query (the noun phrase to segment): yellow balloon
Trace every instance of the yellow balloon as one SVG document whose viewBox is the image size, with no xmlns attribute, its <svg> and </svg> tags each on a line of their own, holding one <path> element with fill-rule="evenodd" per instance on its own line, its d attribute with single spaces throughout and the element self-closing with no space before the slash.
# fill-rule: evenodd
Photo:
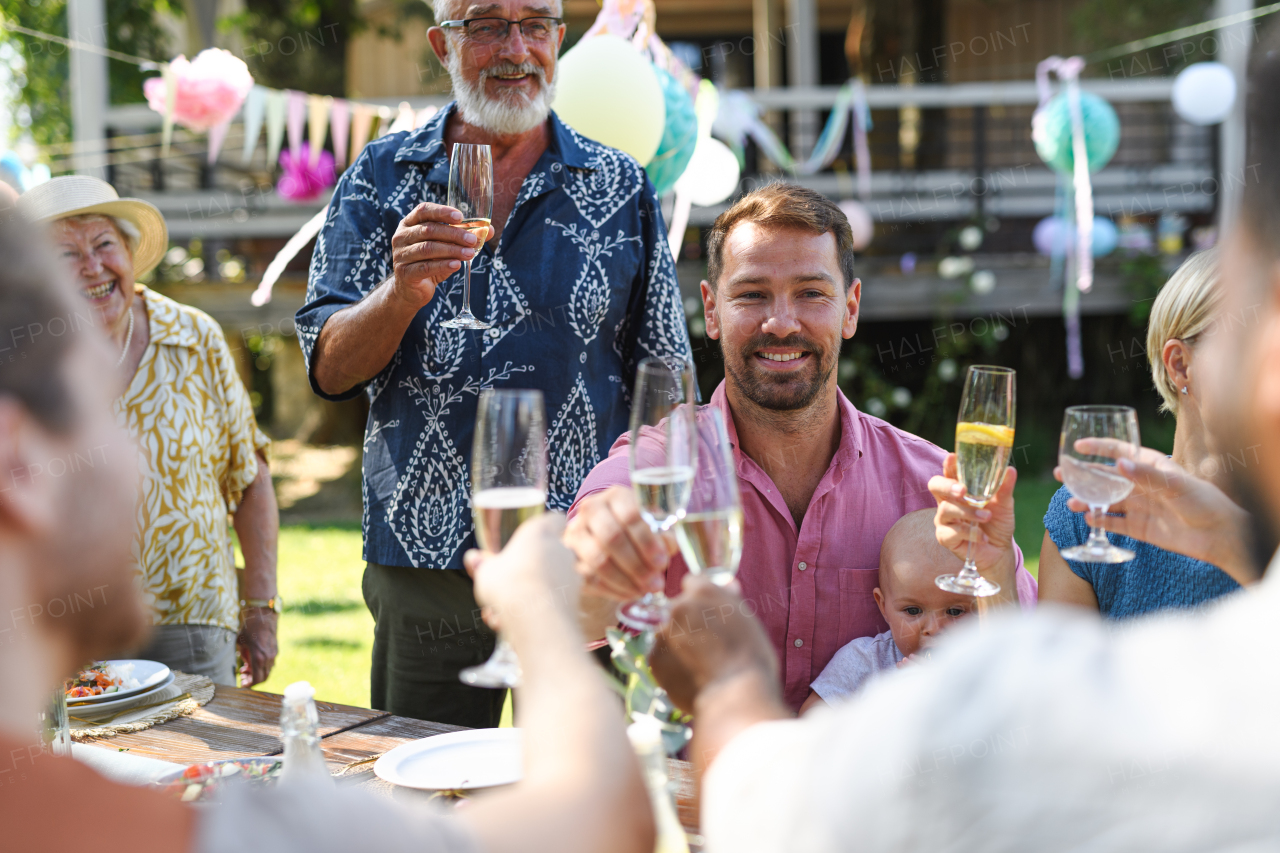
<svg viewBox="0 0 1280 853">
<path fill-rule="evenodd" d="M 553 109 L 564 122 L 582 135 L 630 154 L 643 166 L 648 164 L 656 152 L 663 136 L 665 120 L 665 103 L 661 85 L 649 61 L 627 41 L 613 35 L 599 35 L 580 42 L 559 60 Z"/>
</svg>

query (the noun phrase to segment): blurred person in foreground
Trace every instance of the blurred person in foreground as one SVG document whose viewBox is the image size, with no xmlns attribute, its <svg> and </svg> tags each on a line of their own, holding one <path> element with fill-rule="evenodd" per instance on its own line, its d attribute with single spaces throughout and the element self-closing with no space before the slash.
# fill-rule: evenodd
<svg viewBox="0 0 1280 853">
<path fill-rule="evenodd" d="M 927 487 L 930 477 L 941 470 L 945 453 L 932 443 L 858 410 L 838 387 L 837 364 L 842 343 L 857 331 L 862 283 L 854 275 L 853 237 L 847 218 L 836 204 L 819 193 L 792 184 L 774 183 L 745 195 L 718 217 L 708 237 L 708 278 L 700 284 L 708 337 L 720 343 L 726 374 L 706 408 L 720 409 L 732 449 L 744 514 L 743 553 L 738 578 L 748 605 L 764 624 L 777 655 L 786 703 L 797 711 L 810 695 L 810 686 L 840 648 L 856 638 L 877 636 L 890 627 L 874 601 L 882 539 L 903 514 L 935 505 Z M 642 519 L 629 479 L 630 434 L 623 433 L 584 481 L 570 515 L 566 537 L 588 579 L 586 609 L 601 620 L 586 626 L 588 635 L 602 637 L 618 603 L 660 588 L 675 596 L 688 569 L 669 535 L 657 537 Z M 1036 589 L 1016 547 L 980 568 L 1002 588 L 1001 600 L 1035 606 Z"/>
<path fill-rule="evenodd" d="M 469 494 L 471 447 L 480 391 L 487 387 L 539 389 L 545 397 L 549 462 L 549 508 L 567 509 L 585 476 L 627 427 L 628 396 L 639 360 L 647 356 L 691 357 L 677 279 L 658 199 L 641 166 L 630 156 L 576 134 L 551 111 L 559 48 L 565 36 L 561 0 L 432 0 L 431 49 L 449 72 L 455 98 L 418 129 L 385 135 L 367 146 L 339 183 L 314 252 L 306 302 L 297 315 L 297 330 L 314 392 L 333 401 L 366 394 L 370 402 L 363 456 L 364 598 L 375 621 L 371 669 L 371 707 L 405 716 L 473 727 L 498 726 L 506 692 L 461 684 L 459 670 L 486 660 L 496 640 L 482 621 L 462 559 L 474 539 Z M 453 144 L 489 145 L 493 156 L 493 218 L 488 233 L 472 234 L 458 227 L 462 213 L 446 204 Z M 472 309 L 491 328 L 474 331 L 444 327 L 463 308 L 463 261 L 472 260 Z"/>
<path fill-rule="evenodd" d="M 220 804 L 197 808 L 152 790 L 113 783 L 75 760 L 42 752 L 37 716 L 65 675 L 86 660 L 103 658 L 136 644 L 148 629 L 147 611 L 133 579 L 132 543 L 137 453 L 111 414 L 117 384 L 113 343 L 88 324 L 79 331 L 30 337 L 16 344 L 22 357 L 0 361 L 0 542 L 0 682 L 0 836 L 7 851 L 76 851 L 90 845 L 106 853 L 267 850 L 347 853 L 358 850 L 493 853 L 524 851 L 650 853 L 654 835 L 648 801 L 615 700 L 583 647 L 576 621 L 577 578 L 571 553 L 560 544 L 563 518 L 551 515 L 525 525 L 501 556 L 470 555 L 479 601 L 498 612 L 525 669 L 517 719 L 524 732 L 524 779 L 506 791 L 477 799 L 454 815 L 408 808 L 387 798 L 310 784 L 230 791 Z M 19 220 L 0 221 L 0 314 L 13 329 L 50 328 L 83 309 L 30 228 Z M 70 466 L 59 476 L 50 475 L 51 461 L 72 459 L 86 447 L 103 448 L 106 464 Z M 88 594 L 94 606 L 76 606 Z"/>
<path fill-rule="evenodd" d="M 1117 565 L 1063 560 L 1060 550 L 1082 544 L 1088 536 L 1087 506 L 1063 487 L 1055 494 L 1044 517 L 1045 528 L 1038 573 L 1040 601 L 1072 604 L 1096 610 L 1107 618 L 1126 618 L 1165 608 L 1193 608 L 1257 580 L 1256 571 L 1240 536 L 1221 536 L 1220 515 L 1227 518 L 1228 529 L 1244 530 L 1244 512 L 1222 495 L 1220 512 L 1199 512 L 1184 521 L 1189 529 L 1200 531 L 1203 544 L 1192 557 L 1145 541 L 1161 534 L 1143 529 L 1144 504 L 1163 498 L 1163 488 L 1150 494 L 1140 486 L 1131 497 L 1108 508 L 1110 518 L 1097 520 L 1102 527 L 1121 533 L 1115 543 L 1136 553 L 1134 559 Z M 1223 313 L 1218 248 L 1192 254 L 1161 289 L 1153 305 L 1148 325 L 1147 350 L 1154 385 L 1163 399 L 1161 410 L 1172 414 L 1177 422 L 1171 459 L 1150 451 L 1141 458 L 1146 464 L 1175 476 L 1181 470 L 1228 488 L 1230 467 L 1254 464 L 1253 447 L 1224 452 L 1213 447 L 1206 424 L 1211 421 L 1203 356 L 1208 339 L 1215 334 L 1229 334 L 1250 321 L 1251 310 L 1233 318 Z"/>
<path fill-rule="evenodd" d="M 119 198 L 110 184 L 93 177 L 66 175 L 34 187 L 19 199 L 19 212 L 47 227 L 59 258 L 114 347 L 104 381 L 113 397 L 116 417 L 132 437 L 140 452 L 141 488 L 135 518 L 135 560 L 155 626 L 148 644 L 131 656 L 159 661 L 177 670 L 204 675 L 221 684 L 236 684 L 236 650 L 244 660 L 239 676 L 245 685 L 266 681 L 276 658 L 279 604 L 276 592 L 278 509 L 267 460 L 270 442 L 258 425 L 220 326 L 205 313 L 159 294 L 135 280 L 155 267 L 168 247 L 167 229 L 159 210 L 145 201 Z M 245 560 L 243 583 L 238 581 L 227 516 L 232 519 Z"/>
<path fill-rule="evenodd" d="M 839 708 L 821 709 L 793 721 L 778 689 L 772 648 L 758 622 L 742 614 L 736 595 L 691 577 L 670 628 L 659 638 L 651 663 L 675 700 L 697 718 L 691 753 L 702 775 L 702 827 L 709 851 L 966 850 L 997 851 L 1262 850 L 1280 847 L 1280 731 L 1273 720 L 1280 701 L 1280 636 L 1273 616 L 1280 604 L 1280 356 L 1280 54 L 1272 37 L 1261 46 L 1249 91 L 1249 160 L 1260 165 L 1258 181 L 1245 187 L 1243 210 L 1222 251 L 1225 311 L 1259 305 L 1258 319 L 1236 334 L 1214 336 L 1204 357 L 1215 446 L 1257 447 L 1258 463 L 1231 471 L 1232 489 L 1251 516 L 1253 547 L 1271 566 L 1257 586 L 1193 613 L 1166 613 L 1109 625 L 1069 608 L 1040 607 L 1033 615 L 1008 611 L 983 626 L 956 626 L 938 646 L 932 660 L 868 687 L 862 696 Z M 1183 473 L 1178 493 L 1152 507 L 1181 502 L 1207 484 Z"/>
</svg>

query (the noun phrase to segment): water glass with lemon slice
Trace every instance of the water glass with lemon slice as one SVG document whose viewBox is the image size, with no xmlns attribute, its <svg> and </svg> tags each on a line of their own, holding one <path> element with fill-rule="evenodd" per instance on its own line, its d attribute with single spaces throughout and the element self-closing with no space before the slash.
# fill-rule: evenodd
<svg viewBox="0 0 1280 853">
<path fill-rule="evenodd" d="M 963 391 L 956 432 L 957 475 L 965 490 L 964 500 L 973 507 L 983 508 L 995 495 L 1002 483 L 1013 447 L 1016 399 L 1016 372 L 1012 369 L 998 366 L 974 365 L 969 368 Z M 993 596 L 1000 592 L 1000 586 L 982 577 L 973 558 L 976 525 L 971 526 L 965 563 L 960 573 L 937 576 L 936 586 L 951 592 L 979 597 Z"/>
</svg>

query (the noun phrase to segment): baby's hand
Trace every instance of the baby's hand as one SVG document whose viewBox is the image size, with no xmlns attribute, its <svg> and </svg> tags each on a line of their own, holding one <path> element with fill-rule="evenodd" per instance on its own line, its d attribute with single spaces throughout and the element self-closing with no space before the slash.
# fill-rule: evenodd
<svg viewBox="0 0 1280 853">
<path fill-rule="evenodd" d="M 897 662 L 896 667 L 899 669 L 907 668 L 917 663 L 917 653 L 905 656 L 901 661 Z"/>
</svg>

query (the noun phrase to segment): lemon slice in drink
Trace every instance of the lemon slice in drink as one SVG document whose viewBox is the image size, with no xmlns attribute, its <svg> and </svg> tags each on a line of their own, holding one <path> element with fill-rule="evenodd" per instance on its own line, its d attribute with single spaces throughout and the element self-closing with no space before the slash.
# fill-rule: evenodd
<svg viewBox="0 0 1280 853">
<path fill-rule="evenodd" d="M 957 425 L 956 438 L 956 444 L 965 443 L 1007 447 L 1013 447 L 1014 429 L 1010 427 L 976 422 L 962 422 Z"/>
</svg>

